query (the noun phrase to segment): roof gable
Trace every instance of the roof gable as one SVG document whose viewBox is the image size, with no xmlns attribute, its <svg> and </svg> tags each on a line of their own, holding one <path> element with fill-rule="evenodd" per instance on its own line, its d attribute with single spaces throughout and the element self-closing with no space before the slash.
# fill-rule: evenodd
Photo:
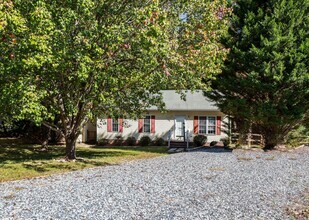
<svg viewBox="0 0 309 220">
<path fill-rule="evenodd" d="M 194 92 L 186 91 L 184 93 L 186 96 L 186 100 L 182 100 L 180 94 L 176 93 L 176 90 L 162 90 L 163 101 L 165 102 L 166 108 L 167 110 L 184 111 L 219 111 L 218 107 L 216 107 L 214 102 L 209 101 L 203 94 L 203 91 L 199 90 Z M 157 107 L 152 107 L 148 109 L 151 110 L 157 110 Z"/>
</svg>

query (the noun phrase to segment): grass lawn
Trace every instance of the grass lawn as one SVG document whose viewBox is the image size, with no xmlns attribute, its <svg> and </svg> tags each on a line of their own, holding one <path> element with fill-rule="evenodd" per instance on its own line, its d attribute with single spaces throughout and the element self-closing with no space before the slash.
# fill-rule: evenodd
<svg viewBox="0 0 309 220">
<path fill-rule="evenodd" d="M 40 145 L 24 145 L 13 139 L 9 140 L 0 139 L 0 182 L 29 178 L 77 170 L 92 167 L 119 164 L 128 161 L 155 157 L 165 155 L 167 151 L 167 147 L 111 147 L 92 148 L 77 146 L 77 156 L 83 158 L 83 161 L 67 162 L 63 161 L 65 150 L 65 146 L 50 146 L 49 151 L 45 152 L 40 151 Z"/>
</svg>

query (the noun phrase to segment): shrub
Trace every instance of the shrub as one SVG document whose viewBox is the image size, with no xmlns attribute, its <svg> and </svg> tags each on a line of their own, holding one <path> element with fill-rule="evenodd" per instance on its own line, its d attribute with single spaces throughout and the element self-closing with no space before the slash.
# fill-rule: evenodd
<svg viewBox="0 0 309 220">
<path fill-rule="evenodd" d="M 309 142 L 309 129 L 304 126 L 301 126 L 296 129 L 295 129 L 288 133 L 287 137 L 286 138 L 286 144 L 290 147 L 297 147 L 303 144 L 308 144 Z"/>
<path fill-rule="evenodd" d="M 166 144 L 163 138 L 157 138 L 155 141 L 156 146 L 165 146 Z"/>
<path fill-rule="evenodd" d="M 229 144 L 229 139 L 227 138 L 222 138 L 219 140 L 223 143 L 224 147 L 227 147 Z"/>
<path fill-rule="evenodd" d="M 210 144 L 210 146 L 214 146 L 217 145 L 217 141 L 212 141 Z"/>
<path fill-rule="evenodd" d="M 193 142 L 194 140 L 194 145 L 197 147 L 202 146 L 206 143 L 207 139 L 207 136 L 203 135 L 197 135 L 196 137 L 195 135 Z"/>
<path fill-rule="evenodd" d="M 126 140 L 126 144 L 129 146 L 134 146 L 136 143 L 136 138 L 132 136 L 133 137 L 128 137 Z"/>
<path fill-rule="evenodd" d="M 151 142 L 151 140 L 149 136 L 142 136 L 139 142 L 140 145 L 143 146 L 149 146 L 149 145 Z"/>
<path fill-rule="evenodd" d="M 119 136 L 116 136 L 116 140 L 114 140 L 113 145 L 116 146 L 122 146 L 123 140 L 123 139 L 121 135 L 117 135 Z"/>
<path fill-rule="evenodd" d="M 100 139 L 99 139 L 97 143 L 98 146 L 105 146 L 109 143 L 108 139 L 104 138 Z"/>
</svg>

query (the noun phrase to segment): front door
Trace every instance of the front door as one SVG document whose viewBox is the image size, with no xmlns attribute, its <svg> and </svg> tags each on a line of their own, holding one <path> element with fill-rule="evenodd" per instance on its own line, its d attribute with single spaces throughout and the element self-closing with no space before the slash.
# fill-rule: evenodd
<svg viewBox="0 0 309 220">
<path fill-rule="evenodd" d="M 186 116 L 175 116 L 175 139 L 183 140 L 184 133 L 185 117 Z"/>
</svg>

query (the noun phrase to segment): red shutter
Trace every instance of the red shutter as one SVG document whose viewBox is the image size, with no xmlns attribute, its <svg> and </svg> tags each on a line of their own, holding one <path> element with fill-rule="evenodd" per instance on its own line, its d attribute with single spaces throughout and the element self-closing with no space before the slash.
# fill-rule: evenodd
<svg viewBox="0 0 309 220">
<path fill-rule="evenodd" d="M 151 133 L 155 133 L 155 115 L 152 115 L 151 118 Z"/>
<path fill-rule="evenodd" d="M 221 135 L 221 116 L 217 116 L 217 121 L 216 126 L 217 126 L 216 130 L 216 134 L 219 135 Z"/>
<path fill-rule="evenodd" d="M 122 134 L 123 130 L 123 119 L 121 118 L 119 119 L 118 120 L 119 128 L 119 132 L 121 132 Z"/>
<path fill-rule="evenodd" d="M 107 120 L 107 132 L 112 132 L 112 120 L 113 119 L 109 118 Z"/>
<path fill-rule="evenodd" d="M 194 120 L 193 124 L 194 130 L 194 134 L 198 134 L 198 116 L 194 116 Z"/>
<path fill-rule="evenodd" d="M 139 133 L 143 133 L 143 120 L 145 119 L 139 119 L 138 122 L 138 129 Z"/>
</svg>

